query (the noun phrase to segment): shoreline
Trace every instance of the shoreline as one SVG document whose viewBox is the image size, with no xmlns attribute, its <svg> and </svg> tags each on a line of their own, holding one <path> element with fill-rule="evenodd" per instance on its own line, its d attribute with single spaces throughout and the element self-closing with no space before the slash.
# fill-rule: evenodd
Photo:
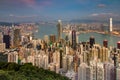
<svg viewBox="0 0 120 80">
<path fill-rule="evenodd" d="M 79 35 L 82 33 L 82 34 L 85 33 L 96 33 L 100 34 L 113 36 L 118 37 L 120 37 L 120 34 L 117 32 L 110 32 L 112 33 L 106 32 L 94 31 L 89 30 L 87 31 L 80 31 L 76 32 L 78 36 Z M 69 33 L 70 30 L 63 30 L 63 33 Z"/>
</svg>

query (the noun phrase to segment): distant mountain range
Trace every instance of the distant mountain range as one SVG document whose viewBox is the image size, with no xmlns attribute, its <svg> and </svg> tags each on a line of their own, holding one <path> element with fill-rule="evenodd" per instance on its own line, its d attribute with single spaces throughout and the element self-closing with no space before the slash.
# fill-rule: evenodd
<svg viewBox="0 0 120 80">
<path fill-rule="evenodd" d="M 100 20 L 88 20 L 84 19 L 86 20 L 75 19 L 70 21 L 72 23 L 96 23 L 94 22 L 101 23 L 108 23 L 110 21 L 105 20 L 107 21 L 103 20 L 104 21 Z M 114 21 L 113 19 L 113 23 L 120 23 L 120 21 Z"/>
<path fill-rule="evenodd" d="M 81 19 L 75 19 L 68 21 L 64 21 L 64 20 L 61 22 L 66 23 L 109 23 L 109 20 L 95 20 Z M 12 26 L 12 24 L 17 25 L 19 25 L 19 23 L 15 23 L 5 22 L 0 22 L 0 26 Z M 34 22 L 37 23 L 45 23 L 43 24 L 48 23 L 54 24 L 58 22 L 56 21 L 48 22 L 50 21 L 47 22 L 41 21 L 39 22 Z M 120 21 L 117 21 L 113 20 L 113 23 L 116 24 L 120 24 Z M 23 23 L 25 23 L 24 21 Z M 29 23 L 28 21 L 27 23 Z M 30 23 L 31 23 L 31 22 L 30 21 Z"/>
<path fill-rule="evenodd" d="M 17 25 L 18 25 L 18 23 L 14 23 L 4 22 L 0 22 L 0 26 L 12 26 L 12 24 Z"/>
</svg>

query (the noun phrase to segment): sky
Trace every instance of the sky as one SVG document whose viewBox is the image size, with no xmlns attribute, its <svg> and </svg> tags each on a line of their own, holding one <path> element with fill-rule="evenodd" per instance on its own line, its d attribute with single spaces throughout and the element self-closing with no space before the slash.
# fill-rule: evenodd
<svg viewBox="0 0 120 80">
<path fill-rule="evenodd" d="M 51 21 L 58 20 L 60 19 L 64 21 L 77 20 L 85 20 L 83 19 L 92 20 L 107 20 L 111 17 L 115 20 L 120 21 L 120 0 L 0 0 L 0 21 L 3 22 L 13 22 L 36 21 Z"/>
</svg>

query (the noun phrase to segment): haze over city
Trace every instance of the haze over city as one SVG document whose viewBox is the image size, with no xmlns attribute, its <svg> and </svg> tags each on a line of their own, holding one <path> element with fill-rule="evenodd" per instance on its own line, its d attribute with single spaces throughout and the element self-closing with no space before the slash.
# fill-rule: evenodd
<svg viewBox="0 0 120 80">
<path fill-rule="evenodd" d="M 120 19 L 120 11 L 118 10 L 120 7 L 119 2 L 120 4 L 120 0 L 0 0 L 0 21 L 3 22 L 25 22 L 34 21 L 32 22 L 39 21 L 52 21 L 60 19 L 64 21 L 77 20 L 81 19 L 82 20 L 97 20 L 99 21 L 104 20 L 108 20 L 111 16 L 114 20 L 115 21 L 119 21 Z"/>
</svg>

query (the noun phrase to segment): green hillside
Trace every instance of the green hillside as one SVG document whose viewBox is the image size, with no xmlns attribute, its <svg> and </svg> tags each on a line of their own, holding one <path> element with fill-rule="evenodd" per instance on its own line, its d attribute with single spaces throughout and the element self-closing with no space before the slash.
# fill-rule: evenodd
<svg viewBox="0 0 120 80">
<path fill-rule="evenodd" d="M 56 73 L 51 71 L 42 69 L 43 68 L 38 68 L 34 66 L 31 65 L 33 64 L 27 63 L 23 65 L 19 65 L 15 63 L 8 63 L 0 62 L 0 80 L 70 80 L 68 78 L 60 75 L 61 74 L 56 74 Z"/>
</svg>

